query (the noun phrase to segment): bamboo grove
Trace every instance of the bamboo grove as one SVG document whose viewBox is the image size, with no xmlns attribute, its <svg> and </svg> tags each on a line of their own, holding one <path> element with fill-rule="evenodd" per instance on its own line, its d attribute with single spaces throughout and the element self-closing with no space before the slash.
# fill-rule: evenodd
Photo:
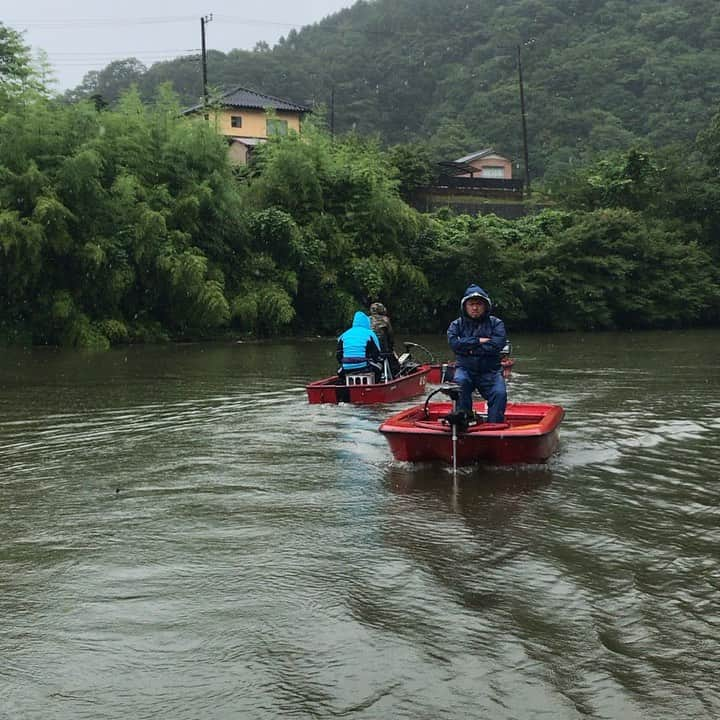
<svg viewBox="0 0 720 720">
<path fill-rule="evenodd" d="M 653 153 L 639 149 L 608 155 L 546 191 L 556 206 L 513 222 L 490 216 L 418 213 L 404 201 L 401 190 L 413 148 L 383 148 L 379 141 L 351 134 L 333 140 L 317 120 L 307 123 L 301 136 L 276 137 L 259 149 L 250 167 L 232 167 L 224 140 L 202 117 L 188 121 L 169 87 L 162 87 L 153 103 L 144 103 L 133 89 L 111 110 L 88 102 L 62 103 L 5 71 L 0 92 L 0 344 L 48 344 L 101 349 L 114 344 L 181 339 L 335 333 L 347 325 L 354 311 L 379 298 L 389 307 L 398 326 L 403 330 L 441 332 L 457 310 L 458 295 L 471 280 L 487 288 L 510 329 L 544 330 L 661 328 L 719 324 L 720 310 L 718 275 L 720 210 L 720 116 L 715 116 L 694 144 Z"/>
</svg>

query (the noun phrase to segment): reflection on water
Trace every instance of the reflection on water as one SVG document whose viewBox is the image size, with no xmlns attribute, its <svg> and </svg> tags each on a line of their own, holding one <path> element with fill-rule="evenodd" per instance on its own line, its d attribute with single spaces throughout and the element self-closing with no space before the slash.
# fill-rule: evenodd
<svg viewBox="0 0 720 720">
<path fill-rule="evenodd" d="M 450 494 L 458 501 L 461 497 L 466 504 L 476 504 L 479 498 L 481 503 L 489 496 L 500 494 L 512 494 L 529 493 L 549 483 L 552 478 L 551 466 L 526 465 L 504 467 L 480 465 L 457 468 L 457 482 L 453 482 L 452 468 L 441 464 L 423 463 L 418 464 L 395 462 L 387 469 L 385 481 L 388 488 L 393 492 L 400 494 L 431 496 L 437 498 Z"/>
<path fill-rule="evenodd" d="M 560 448 L 547 466 L 461 468 L 395 463 L 377 426 L 400 407 L 309 406 L 303 385 L 330 372 L 334 363 L 332 340 L 124 349 L 100 355 L 43 350 L 6 352 L 0 360 L 0 608 L 0 718 L 239 717 L 492 718 L 714 718 L 720 714 L 716 649 L 720 637 L 718 608 L 720 371 L 717 367 L 717 332 L 512 337 L 516 362 L 509 390 L 511 401 L 552 401 L 566 406 Z M 444 360 L 444 339 L 418 339 Z"/>
</svg>

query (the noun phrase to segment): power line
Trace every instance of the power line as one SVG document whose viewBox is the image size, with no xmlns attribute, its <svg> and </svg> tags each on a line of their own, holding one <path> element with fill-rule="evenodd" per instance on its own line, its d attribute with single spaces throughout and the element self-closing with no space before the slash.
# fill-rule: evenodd
<svg viewBox="0 0 720 720">
<path fill-rule="evenodd" d="M 94 28 L 106 26 L 134 26 L 160 24 L 167 24 L 198 21 L 195 16 L 162 16 L 164 17 L 127 18 L 68 18 L 60 20 L 17 20 L 7 19 L 2 22 L 8 26 L 21 26 L 26 29 L 41 30 L 47 29 L 58 30 L 74 30 L 82 28 Z M 355 28 L 343 27 L 326 23 L 322 20 L 311 22 L 285 22 L 220 14 L 214 14 L 217 20 L 229 24 L 262 27 L 273 27 L 289 29 L 311 28 L 325 32 L 348 33 L 361 33 L 369 35 L 388 36 L 417 37 L 427 35 L 418 31 L 408 32 L 387 29 L 375 30 L 368 28 Z"/>
<path fill-rule="evenodd" d="M 166 55 L 175 53 L 179 54 L 188 53 L 200 53 L 200 48 L 178 48 L 176 49 L 131 50 L 115 51 L 53 51 L 52 56 L 58 56 L 67 57 L 71 59 L 79 59 L 87 57 L 101 56 L 112 56 L 116 55 L 120 52 L 129 56 L 137 54 L 152 55 Z"/>
<path fill-rule="evenodd" d="M 5 19 L 2 23 L 8 26 L 20 26 L 30 29 L 70 29 L 102 27 L 106 25 L 113 26 L 123 25 L 132 26 L 138 25 L 169 24 L 183 22 L 196 22 L 197 18 L 193 16 L 164 16 L 140 18 L 135 17 L 101 18 L 68 18 L 56 20 L 39 20 Z M 232 24 L 240 24 L 252 26 L 259 26 L 297 28 L 313 24 L 312 22 L 300 23 L 292 23 L 216 14 L 217 20 L 221 19 Z"/>
<path fill-rule="evenodd" d="M 170 51 L 166 52 L 152 51 L 139 51 L 123 53 L 105 53 L 66 55 L 56 60 L 53 53 L 43 53 L 47 58 L 62 64 L 73 63 L 88 63 L 105 61 L 106 60 L 110 62 L 145 58 L 148 60 L 168 58 L 189 58 L 200 59 L 200 50 L 190 50 L 188 51 L 178 52 Z"/>
<path fill-rule="evenodd" d="M 28 21 L 18 20 L 4 20 L 3 23 L 7 26 L 20 26 L 35 29 L 74 29 L 86 27 L 100 27 L 104 25 L 116 26 L 121 25 L 139 25 L 168 24 L 180 22 L 190 22 L 196 18 L 189 16 L 165 16 L 163 17 L 131 18 L 81 18 L 57 20 Z"/>
<path fill-rule="evenodd" d="M 59 63 L 51 63 L 51 68 L 88 68 L 88 70 L 98 69 L 98 65 L 101 70 L 116 61 L 109 58 L 107 62 L 99 60 L 95 68 L 86 61 L 71 61 Z M 154 60 L 153 64 L 166 61 L 170 62 L 174 60 L 190 60 L 199 63 L 201 59 L 197 56 L 187 56 L 187 58 L 183 57 L 162 59 L 164 58 L 158 58 Z M 147 65 L 149 63 L 143 62 L 141 58 L 135 58 L 141 61 L 143 65 Z"/>
</svg>

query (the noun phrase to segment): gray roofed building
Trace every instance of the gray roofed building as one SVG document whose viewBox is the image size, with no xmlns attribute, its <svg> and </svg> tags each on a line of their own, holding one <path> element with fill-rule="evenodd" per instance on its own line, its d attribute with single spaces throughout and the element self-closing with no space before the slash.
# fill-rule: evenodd
<svg viewBox="0 0 720 720">
<path fill-rule="evenodd" d="M 457 163 L 469 163 L 473 161 L 494 153 L 494 150 L 491 148 L 488 148 L 475 152 L 458 159 L 453 162 Z"/>
<path fill-rule="evenodd" d="M 245 164 L 256 146 L 267 141 L 268 137 L 301 132 L 303 116 L 312 111 L 309 107 L 284 99 L 242 87 L 237 87 L 212 99 L 207 105 L 199 104 L 187 109 L 182 113 L 186 116 L 204 116 L 228 142 L 231 161 L 238 164 Z"/>
<path fill-rule="evenodd" d="M 288 111 L 302 113 L 310 113 L 312 108 L 280 98 L 241 87 L 235 88 L 213 99 L 212 103 L 223 107 L 243 109 L 243 108 L 269 110 Z M 203 104 L 198 104 L 185 110 L 185 115 L 205 109 Z"/>
</svg>

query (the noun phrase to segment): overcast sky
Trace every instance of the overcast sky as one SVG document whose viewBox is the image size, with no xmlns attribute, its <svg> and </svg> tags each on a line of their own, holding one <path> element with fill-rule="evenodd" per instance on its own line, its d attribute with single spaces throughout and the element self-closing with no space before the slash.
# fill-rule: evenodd
<svg viewBox="0 0 720 720">
<path fill-rule="evenodd" d="M 200 17 L 212 14 L 214 19 L 206 26 L 206 48 L 226 52 L 235 48 L 250 49 L 259 41 L 266 41 L 271 45 L 294 28 L 299 29 L 353 4 L 354 0 L 217 0 L 85 0 L 0 0 L 0 20 L 7 26 L 24 33 L 24 41 L 35 51 L 42 48 L 47 54 L 57 80 L 56 88 L 61 91 L 77 86 L 88 71 L 101 69 L 114 60 L 135 57 L 149 67 L 155 62 L 187 54 L 198 54 L 201 44 Z"/>
</svg>

